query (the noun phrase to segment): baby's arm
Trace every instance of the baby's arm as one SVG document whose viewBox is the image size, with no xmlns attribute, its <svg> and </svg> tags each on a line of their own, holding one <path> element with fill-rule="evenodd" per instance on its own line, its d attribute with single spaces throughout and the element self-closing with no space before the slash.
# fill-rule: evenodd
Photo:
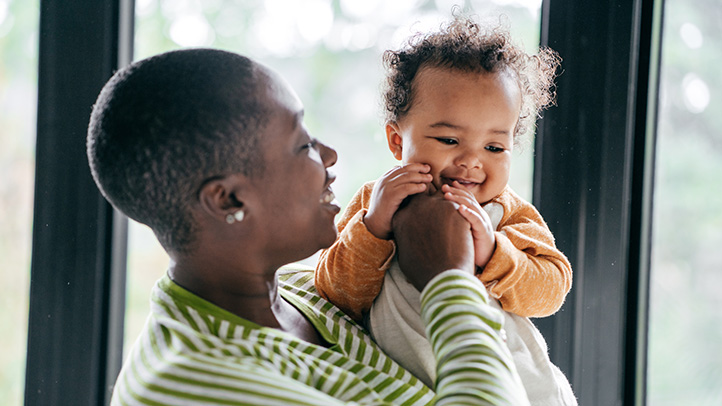
<svg viewBox="0 0 722 406">
<path fill-rule="evenodd" d="M 457 185 L 451 187 L 444 185 L 442 189 L 446 198 L 459 204 L 459 211 L 471 224 L 475 247 L 475 262 L 481 271 L 477 275 L 487 287 L 492 295 L 499 300 L 504 310 L 526 317 L 544 317 L 552 314 L 560 308 L 571 286 L 572 274 L 571 267 L 566 257 L 556 248 L 553 236 L 540 214 L 534 207 L 509 191 L 502 193 L 499 203 L 504 207 L 505 215 L 497 231 L 492 230 L 488 216 L 475 200 L 469 198 L 470 194 Z"/>
<path fill-rule="evenodd" d="M 486 286 L 492 296 L 498 298 L 504 310 L 525 317 L 546 317 L 556 312 L 561 307 L 572 285 L 572 271 L 570 263 L 564 254 L 556 248 L 553 235 L 534 206 L 510 192 L 503 194 L 500 202 L 511 215 L 505 215 L 496 233 L 496 248 L 492 257 L 478 277 Z"/>
<path fill-rule="evenodd" d="M 320 295 L 334 304 L 355 320 L 361 322 L 364 312 L 368 311 L 382 286 L 385 270 L 388 266 L 388 259 L 394 254 L 394 242 L 376 238 L 367 229 L 363 220 L 367 211 L 374 182 L 369 182 L 360 188 L 347 207 L 337 224 L 339 236 L 332 246 L 322 251 L 317 264 L 315 274 L 315 285 Z"/>
<path fill-rule="evenodd" d="M 411 164 L 393 169 L 376 181 L 365 184 L 354 196 L 338 223 L 339 237 L 333 245 L 321 253 L 316 269 L 315 278 L 316 287 L 321 296 L 337 306 L 356 321 L 361 321 L 365 313 L 369 311 L 374 300 L 380 291 L 385 273 L 395 249 L 394 243 L 390 240 L 391 235 L 390 222 L 400 203 L 410 194 L 425 190 L 425 186 L 418 184 L 432 177 L 422 171 L 429 166 L 418 164 Z"/>
</svg>

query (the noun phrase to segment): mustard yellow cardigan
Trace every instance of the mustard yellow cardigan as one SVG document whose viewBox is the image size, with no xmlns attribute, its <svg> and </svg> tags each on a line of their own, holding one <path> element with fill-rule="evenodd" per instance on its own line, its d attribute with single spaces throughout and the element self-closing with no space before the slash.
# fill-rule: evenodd
<svg viewBox="0 0 722 406">
<path fill-rule="evenodd" d="M 503 208 L 503 214 L 495 233 L 496 247 L 493 256 L 485 267 L 477 269 L 477 276 L 486 287 L 490 294 L 499 300 L 504 310 L 525 317 L 543 317 L 555 313 L 562 305 L 572 283 L 572 268 L 565 255 L 556 248 L 553 235 L 535 207 L 518 196 L 507 186 L 503 192 L 486 204 L 497 203 Z M 385 273 L 395 252 L 395 243 L 391 240 L 378 239 L 367 230 L 363 220 L 369 206 L 370 198 L 375 181 L 364 184 L 358 191 L 338 221 L 339 237 L 332 246 L 321 253 L 315 273 L 315 284 L 320 295 L 334 304 L 357 321 L 362 320 L 365 313 L 369 311 L 382 286 Z"/>
</svg>

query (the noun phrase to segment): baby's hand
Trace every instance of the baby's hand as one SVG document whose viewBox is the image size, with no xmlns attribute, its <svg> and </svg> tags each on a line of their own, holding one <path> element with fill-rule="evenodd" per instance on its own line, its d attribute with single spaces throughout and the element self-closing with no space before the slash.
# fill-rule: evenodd
<svg viewBox="0 0 722 406">
<path fill-rule="evenodd" d="M 454 181 L 451 185 L 446 184 L 442 185 L 442 191 L 445 199 L 459 204 L 458 212 L 470 223 L 474 242 L 475 260 L 475 265 L 482 268 L 486 265 L 491 258 L 495 249 L 496 242 L 494 233 L 489 216 L 481 207 L 472 194 L 464 188 L 458 182 Z"/>
<path fill-rule="evenodd" d="M 408 196 L 426 191 L 432 179 L 429 164 L 411 163 L 399 167 L 395 167 L 382 176 L 375 184 L 371 195 L 369 208 L 364 218 L 365 227 L 375 236 L 382 239 L 390 239 L 392 235 L 391 221 L 396 211 L 404 199 Z"/>
</svg>

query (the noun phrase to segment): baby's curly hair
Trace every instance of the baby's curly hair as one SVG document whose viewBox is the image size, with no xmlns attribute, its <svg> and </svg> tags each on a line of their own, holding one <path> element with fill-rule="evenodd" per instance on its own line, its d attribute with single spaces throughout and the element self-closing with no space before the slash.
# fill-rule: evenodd
<svg viewBox="0 0 722 406">
<path fill-rule="evenodd" d="M 535 126 L 536 119 L 540 116 L 541 110 L 555 103 L 555 90 L 554 79 L 561 60 L 556 52 L 548 48 L 541 48 L 537 55 L 530 55 L 512 42 L 508 30 L 500 25 L 484 27 L 470 17 L 457 15 L 450 23 L 443 25 L 438 32 L 420 33 L 410 38 L 406 46 L 397 51 L 389 50 L 384 53 L 383 59 L 387 72 L 383 95 L 386 122 L 396 122 L 408 112 L 414 102 L 413 80 L 422 67 L 439 67 L 459 70 L 463 72 L 509 72 L 518 82 L 522 97 L 520 116 L 514 134 L 515 143 L 520 142 L 520 136 Z"/>
</svg>

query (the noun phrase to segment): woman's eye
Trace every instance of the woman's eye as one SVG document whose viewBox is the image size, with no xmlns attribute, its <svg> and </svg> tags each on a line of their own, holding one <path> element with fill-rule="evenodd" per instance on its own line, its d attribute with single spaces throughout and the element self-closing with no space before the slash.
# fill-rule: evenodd
<svg viewBox="0 0 722 406">
<path fill-rule="evenodd" d="M 302 146 L 302 149 L 313 149 L 315 148 L 317 144 L 317 140 L 314 139 L 307 143 Z"/>
<path fill-rule="evenodd" d="M 449 138 L 436 138 L 436 140 L 443 144 L 448 145 L 454 145 L 458 143 L 455 139 Z"/>
<path fill-rule="evenodd" d="M 504 151 L 504 149 L 500 147 L 492 146 L 487 146 L 486 149 L 491 152 L 495 153 L 499 153 Z"/>
</svg>

